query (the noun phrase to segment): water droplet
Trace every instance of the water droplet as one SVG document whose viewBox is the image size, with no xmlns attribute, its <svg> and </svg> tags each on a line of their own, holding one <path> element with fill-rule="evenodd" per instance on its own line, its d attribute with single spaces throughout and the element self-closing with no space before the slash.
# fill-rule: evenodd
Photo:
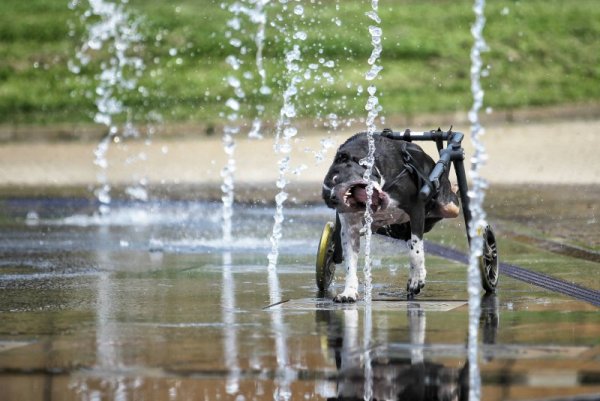
<svg viewBox="0 0 600 401">
<path fill-rule="evenodd" d="M 377 23 L 381 23 L 381 19 L 380 18 L 375 10 L 373 10 L 366 13 L 365 14 L 365 15 Z"/>
<path fill-rule="evenodd" d="M 39 222 L 39 216 L 37 212 L 35 211 L 29 211 L 27 213 L 25 221 L 27 225 L 37 225 Z"/>
<path fill-rule="evenodd" d="M 301 40 L 303 41 L 307 39 L 307 34 L 303 31 L 298 31 L 294 33 L 293 38 L 297 40 Z"/>
<path fill-rule="evenodd" d="M 238 101 L 232 98 L 230 98 L 226 101 L 225 105 L 235 111 L 239 111 L 240 107 L 240 105 Z"/>
<path fill-rule="evenodd" d="M 374 65 L 373 65 L 369 71 L 365 74 L 365 79 L 369 81 L 373 80 L 374 79 L 378 76 L 379 72 L 384 68 L 382 66 Z"/>
<path fill-rule="evenodd" d="M 290 138 L 296 135 L 297 133 L 297 129 L 294 127 L 286 127 L 283 132 L 283 133 L 286 138 Z"/>
<path fill-rule="evenodd" d="M 228 84 L 233 88 L 239 88 L 240 86 L 240 82 L 236 77 L 232 76 L 228 76 L 227 79 Z"/>
</svg>

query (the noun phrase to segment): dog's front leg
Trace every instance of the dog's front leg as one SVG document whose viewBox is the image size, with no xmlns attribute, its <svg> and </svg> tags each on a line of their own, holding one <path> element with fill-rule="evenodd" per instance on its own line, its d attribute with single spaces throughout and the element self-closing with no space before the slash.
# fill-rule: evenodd
<svg viewBox="0 0 600 401">
<path fill-rule="evenodd" d="M 424 245 L 423 240 L 425 213 L 424 206 L 419 200 L 412 209 L 410 213 L 411 239 L 408 242 L 409 249 L 410 269 L 410 275 L 407 285 L 408 297 L 411 298 L 418 294 L 425 285 L 426 272 L 425 263 Z"/>
<path fill-rule="evenodd" d="M 357 270 L 358 258 L 360 250 L 360 230 L 362 227 L 362 214 L 356 213 L 340 213 L 341 233 L 341 240 L 345 266 L 346 270 L 345 287 L 342 293 L 335 296 L 333 302 L 356 302 L 358 295 L 358 283 Z"/>
</svg>

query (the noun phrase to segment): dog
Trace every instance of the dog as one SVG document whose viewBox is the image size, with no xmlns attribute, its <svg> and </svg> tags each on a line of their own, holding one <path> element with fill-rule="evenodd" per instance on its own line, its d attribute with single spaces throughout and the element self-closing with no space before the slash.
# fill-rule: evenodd
<svg viewBox="0 0 600 401">
<path fill-rule="evenodd" d="M 419 197 L 419 192 L 424 181 L 436 164 L 417 144 L 376 134 L 372 136 L 375 143 L 374 163 L 370 180 L 372 184 L 371 209 L 373 220 L 371 228 L 373 232 L 406 241 L 409 249 L 410 275 L 407 284 L 408 297 L 412 298 L 421 291 L 425 284 L 426 275 L 423 234 L 431 230 L 434 225 L 443 218 L 453 218 L 459 215 L 459 201 L 456 193 L 457 189 L 450 184 L 447 171 L 441 176 L 439 190 L 432 200 L 426 202 Z M 334 302 L 356 302 L 358 295 L 357 265 L 360 248 L 360 239 L 368 197 L 367 192 L 368 181 L 363 178 L 366 168 L 364 160 L 368 155 L 368 137 L 366 133 L 359 133 L 350 138 L 338 148 L 333 162 L 324 179 L 322 190 L 322 197 L 328 207 L 337 210 L 341 226 L 341 242 L 346 274 L 344 291 L 334 297 Z"/>
</svg>

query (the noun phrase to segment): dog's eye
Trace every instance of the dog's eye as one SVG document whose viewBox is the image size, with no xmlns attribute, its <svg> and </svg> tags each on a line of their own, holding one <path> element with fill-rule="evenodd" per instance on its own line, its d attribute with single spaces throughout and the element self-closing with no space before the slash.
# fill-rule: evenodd
<svg viewBox="0 0 600 401">
<path fill-rule="evenodd" d="M 335 158 L 335 163 L 345 163 L 345 162 L 349 161 L 349 155 L 345 153 L 338 153 Z"/>
</svg>

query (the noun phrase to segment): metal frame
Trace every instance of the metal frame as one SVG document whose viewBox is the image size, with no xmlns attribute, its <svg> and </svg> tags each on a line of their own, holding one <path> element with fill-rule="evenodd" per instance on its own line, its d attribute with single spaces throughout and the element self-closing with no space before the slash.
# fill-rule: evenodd
<svg viewBox="0 0 600 401">
<path fill-rule="evenodd" d="M 465 135 L 460 132 L 455 132 L 450 129 L 447 131 L 443 131 L 439 129 L 425 132 L 414 132 L 407 129 L 403 132 L 395 132 L 389 129 L 385 129 L 379 133 L 374 133 L 392 139 L 400 139 L 408 142 L 417 141 L 431 141 L 435 142 L 439 152 L 440 158 L 432 170 L 429 176 L 430 184 L 426 183 L 420 190 L 419 195 L 424 201 L 427 201 L 436 194 L 440 187 L 440 176 L 450 168 L 450 164 L 453 164 L 460 192 L 460 197 L 466 228 L 466 234 L 470 245 L 471 239 L 468 228 L 472 217 L 469 207 L 468 187 L 464 164 L 465 155 L 462 146 L 462 141 Z M 447 147 L 443 147 L 444 140 L 447 142 Z"/>
</svg>

